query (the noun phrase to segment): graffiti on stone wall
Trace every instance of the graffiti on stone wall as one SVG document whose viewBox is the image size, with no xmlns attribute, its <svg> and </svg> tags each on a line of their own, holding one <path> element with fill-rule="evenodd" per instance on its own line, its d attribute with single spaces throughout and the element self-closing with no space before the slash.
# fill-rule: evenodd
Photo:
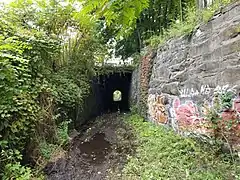
<svg viewBox="0 0 240 180">
<path fill-rule="evenodd" d="M 219 94 L 221 94 L 225 92 L 231 92 L 236 93 L 236 89 L 234 89 L 238 86 L 235 86 L 231 87 L 230 85 L 218 86 L 216 88 L 212 88 L 208 85 L 202 85 L 199 90 L 192 88 L 186 88 L 182 89 L 178 92 L 180 92 L 180 97 L 183 98 L 189 97 L 193 97 L 201 95 Z"/>
<path fill-rule="evenodd" d="M 158 123 L 165 124 L 171 123 L 172 126 L 177 130 L 181 132 L 192 132 L 200 134 L 214 135 L 215 131 L 216 130 L 212 127 L 216 125 L 222 130 L 228 129 L 227 132 L 231 134 L 229 136 L 236 136 L 240 137 L 240 93 L 236 96 L 236 86 L 230 87 L 229 85 L 223 86 L 218 86 L 215 88 L 211 88 L 207 85 L 203 85 L 201 89 L 198 100 L 201 100 L 197 102 L 196 98 L 191 98 L 193 94 L 187 96 L 183 96 L 176 97 L 171 100 L 169 105 L 167 105 L 165 95 L 151 94 L 148 97 L 148 113 L 151 120 Z M 213 120 L 210 116 L 213 111 L 216 115 L 217 123 L 214 124 Z M 232 126 L 229 129 L 229 124 Z M 203 95 L 209 95 L 207 96 L 201 96 Z"/>
<path fill-rule="evenodd" d="M 230 91 L 225 90 L 223 92 L 221 88 L 221 94 L 220 90 L 216 93 L 214 95 L 212 99 L 205 99 L 203 104 L 197 104 L 190 100 L 182 99 L 181 101 L 177 96 L 174 100 L 172 105 L 174 114 L 173 117 L 177 124 L 178 124 L 179 130 L 186 131 L 192 131 L 197 132 L 203 134 L 211 134 L 213 130 L 211 121 L 208 117 L 210 112 L 214 111 L 217 115 L 218 120 L 217 125 L 222 129 L 229 127 L 229 123 L 231 125 L 230 129 L 236 134 L 239 134 L 240 128 L 240 95 L 234 97 L 234 93 L 225 93 Z"/>
<path fill-rule="evenodd" d="M 208 127 L 209 127 L 209 125 L 208 121 L 205 120 L 203 115 L 202 112 L 206 112 L 205 108 L 203 107 L 200 108 L 192 101 L 181 102 L 179 98 L 175 98 L 173 102 L 173 107 L 174 117 L 177 122 L 179 129 L 179 130 L 186 131 L 184 130 L 196 132 L 203 134 L 205 134 L 211 131 Z"/>
<path fill-rule="evenodd" d="M 164 96 L 155 94 L 150 94 L 148 98 L 148 113 L 150 117 L 150 119 L 158 123 L 167 123 L 168 118 L 166 109 L 164 101 L 165 101 Z"/>
</svg>

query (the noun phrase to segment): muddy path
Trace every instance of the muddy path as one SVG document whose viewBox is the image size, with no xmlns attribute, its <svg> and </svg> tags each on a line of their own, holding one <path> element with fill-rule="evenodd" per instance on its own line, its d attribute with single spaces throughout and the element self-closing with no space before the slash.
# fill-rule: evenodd
<svg viewBox="0 0 240 180">
<path fill-rule="evenodd" d="M 127 154 L 133 153 L 134 147 L 134 139 L 130 129 L 123 121 L 123 115 L 116 113 L 111 114 L 107 114 L 97 118 L 89 123 L 83 127 L 84 130 L 77 134 L 75 132 L 75 136 L 72 140 L 68 151 L 65 156 L 59 159 L 54 162 L 50 162 L 45 168 L 45 172 L 47 175 L 47 179 L 52 180 L 93 180 L 116 179 L 116 177 L 112 178 L 112 174 L 115 174 L 120 172 L 126 162 Z M 122 174 L 118 174 L 119 178 Z"/>
</svg>

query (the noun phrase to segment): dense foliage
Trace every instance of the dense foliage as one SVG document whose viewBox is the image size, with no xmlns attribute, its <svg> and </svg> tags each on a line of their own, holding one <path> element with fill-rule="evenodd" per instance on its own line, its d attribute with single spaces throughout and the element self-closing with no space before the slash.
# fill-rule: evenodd
<svg viewBox="0 0 240 180">
<path fill-rule="evenodd" d="M 0 163 L 0 172 L 3 179 L 10 179 L 15 178 L 27 180 L 32 174 L 31 169 L 21 165 L 22 161 L 22 155 L 24 152 L 31 155 L 30 159 L 40 166 L 44 161 L 39 162 L 39 158 L 43 159 L 48 156 L 55 149 L 49 147 L 57 147 L 63 144 L 68 140 L 67 131 L 67 122 L 74 117 L 74 108 L 82 104 L 89 91 L 89 82 L 90 78 L 94 73 L 94 61 L 96 56 L 99 56 L 100 49 L 104 48 L 97 40 L 93 32 L 95 28 L 82 27 L 80 23 L 75 19 L 74 15 L 77 11 L 76 6 L 70 3 L 63 4 L 57 1 L 39 1 L 35 2 L 30 0 L 28 1 L 17 1 L 5 6 L 2 10 L 0 16 L 0 94 L 1 98 L 0 103 L 0 150 L 1 154 Z"/>
<path fill-rule="evenodd" d="M 135 56 L 142 52 L 144 48 L 151 46 L 156 46 L 173 37 L 191 33 L 197 25 L 203 21 L 208 21 L 217 9 L 235 0 L 218 0 L 212 1 L 214 4 L 209 4 L 207 9 L 198 10 L 197 8 L 203 4 L 206 6 L 209 1 L 199 0 L 155 0 L 127 1 L 117 0 L 113 1 L 107 0 L 101 1 L 92 0 L 83 2 L 83 10 L 80 14 L 83 16 L 89 15 L 89 22 L 96 21 L 100 21 L 99 25 L 101 28 L 101 32 L 103 35 L 103 41 L 108 42 L 114 39 L 118 40 L 115 47 L 117 56 L 121 56 L 124 59 Z"/>
<path fill-rule="evenodd" d="M 142 118 L 137 115 L 132 115 L 126 118 L 126 123 L 131 125 L 136 135 L 138 147 L 135 155 L 129 157 L 129 161 L 123 171 L 123 179 L 126 180 L 145 179 L 143 180 L 156 179 L 199 179 L 207 180 L 224 179 L 239 179 L 240 168 L 238 162 L 231 162 L 230 158 L 216 156 L 217 149 L 214 147 L 210 147 L 205 144 L 201 144 L 190 138 L 185 138 L 175 134 L 174 132 L 163 127 L 154 125 L 149 122 L 145 122 Z"/>
<path fill-rule="evenodd" d="M 177 21 L 182 21 L 186 19 L 186 13 L 188 7 L 195 8 L 195 3 L 194 5 L 195 0 L 180 0 L 182 1 L 176 0 L 150 0 L 148 8 L 143 11 L 137 20 L 136 25 L 132 34 L 128 37 L 118 42 L 118 49 L 117 53 L 125 58 L 130 56 L 135 53 L 140 52 L 142 48 L 149 44 L 147 40 L 153 36 L 158 36 L 163 34 L 171 25 Z"/>
<path fill-rule="evenodd" d="M 83 2 L 83 10 L 82 15 L 89 15 L 90 18 L 93 14 L 95 18 L 93 20 L 99 19 L 104 22 L 105 26 L 102 28 L 105 28 L 105 40 L 107 41 L 112 38 L 118 39 L 117 46 L 117 54 L 122 56 L 126 58 L 137 52 L 140 52 L 144 45 L 144 41 L 148 39 L 154 35 L 161 35 L 171 24 L 177 20 L 183 21 L 186 13 L 187 7 L 195 7 L 195 0 L 151 0 L 123 1 L 119 0 L 113 1 L 103 1 L 92 0 Z"/>
<path fill-rule="evenodd" d="M 46 161 L 50 159 L 53 152 L 60 149 L 60 146 L 66 144 L 68 140 L 68 125 L 74 117 L 76 108 L 81 108 L 84 100 L 88 95 L 90 86 L 89 81 L 94 74 L 112 73 L 117 68 L 94 68 L 95 62 L 102 63 L 113 52 L 111 48 L 124 59 L 134 55 L 138 60 L 139 54 L 146 45 L 156 45 L 169 38 L 191 32 L 198 21 L 199 15 L 196 10 L 195 0 L 91 0 L 85 1 L 39 0 L 35 1 L 29 0 L 16 0 L 8 5 L 0 6 L 0 116 L 0 178 L 7 179 L 31 179 L 34 175 L 33 169 L 25 166 L 27 159 L 31 159 L 32 165 L 43 166 Z M 218 4 L 199 16 L 206 21 L 220 5 Z M 116 46 L 110 47 L 108 43 L 114 39 L 117 41 Z M 124 67 L 122 71 L 130 71 L 132 67 Z M 24 154 L 31 156 L 22 158 Z M 223 2 L 230 2 L 230 0 L 224 0 Z"/>
</svg>

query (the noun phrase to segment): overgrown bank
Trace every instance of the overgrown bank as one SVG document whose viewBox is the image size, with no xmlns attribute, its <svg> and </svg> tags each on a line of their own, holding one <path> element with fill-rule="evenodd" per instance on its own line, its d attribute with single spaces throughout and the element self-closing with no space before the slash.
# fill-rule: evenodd
<svg viewBox="0 0 240 180">
<path fill-rule="evenodd" d="M 52 158 L 54 154 L 61 155 L 63 151 L 62 146 L 68 143 L 68 125 L 75 117 L 76 109 L 83 111 L 83 102 L 89 91 L 89 81 L 95 72 L 93 67 L 96 61 L 102 62 L 106 58 L 107 50 L 105 44 L 113 38 L 125 36 L 124 32 L 133 32 L 134 40 L 126 38 L 120 39 L 120 53 L 123 57 L 127 57 L 144 47 L 142 42 L 152 35 L 159 35 L 164 41 L 156 41 L 157 44 L 164 42 L 166 39 L 191 32 L 195 26 L 197 14 L 194 8 L 194 17 L 185 18 L 186 12 L 182 5 L 187 8 L 188 0 L 174 1 L 170 5 L 164 1 L 154 0 L 150 1 L 146 0 L 125 1 L 123 4 L 121 0 L 113 1 L 104 1 L 94 0 L 85 1 L 85 11 L 79 12 L 78 3 L 71 1 L 50 0 L 46 1 L 30 1 L 16 1 L 5 7 L 1 6 L 0 19 L 0 134 L 0 176 L 4 179 L 11 179 L 16 178 L 26 180 L 38 175 L 35 170 L 40 169 Z M 162 32 L 178 19 L 179 14 L 181 14 L 181 22 L 167 34 Z M 146 100 L 148 81 L 148 77 L 141 82 L 144 86 L 144 91 L 141 95 L 145 104 Z M 149 74 L 150 64 L 142 64 L 146 69 L 142 76 Z M 189 3 L 194 7 L 194 0 Z M 99 70 L 100 75 L 106 71 Z M 149 26 L 150 21 L 155 27 Z M 211 17 L 212 11 L 210 8 L 210 15 L 206 15 Z M 142 11 L 148 7 L 147 11 Z M 94 18 L 94 22 L 89 21 Z M 155 33 L 151 34 L 153 29 Z M 137 27 L 133 26 L 137 23 Z"/>
<path fill-rule="evenodd" d="M 89 92 L 89 82 L 94 73 L 94 57 L 100 46 L 92 36 L 92 31 L 81 28 L 74 18 L 73 13 L 77 11 L 75 7 L 69 3 L 67 7 L 56 1 L 43 1 L 39 2 L 25 1 L 13 1 L 11 4 L 1 7 L 0 18 L 0 129 L 0 179 L 15 179 L 26 180 L 36 176 L 43 180 L 43 175 L 39 175 L 37 170 L 42 169 L 56 151 L 63 151 L 60 147 L 68 143 L 68 124 L 76 117 L 76 108 L 82 110 L 83 101 Z M 80 29 L 74 37 L 69 35 L 69 24 L 76 29 Z"/>
<path fill-rule="evenodd" d="M 127 117 L 126 118 L 126 123 L 130 125 L 136 133 L 137 143 L 138 144 L 135 155 L 129 157 L 128 162 L 123 171 L 122 179 L 127 180 L 144 179 L 142 180 L 157 179 L 167 179 L 171 180 L 178 179 L 214 180 L 219 179 L 239 179 L 240 169 L 239 160 L 232 162 L 230 157 L 223 154 L 219 155 L 218 150 L 214 145 L 210 146 L 206 144 L 198 142 L 192 139 L 181 137 L 172 131 L 161 126 L 157 126 L 151 123 L 146 121 L 138 115 L 132 115 Z"/>
</svg>

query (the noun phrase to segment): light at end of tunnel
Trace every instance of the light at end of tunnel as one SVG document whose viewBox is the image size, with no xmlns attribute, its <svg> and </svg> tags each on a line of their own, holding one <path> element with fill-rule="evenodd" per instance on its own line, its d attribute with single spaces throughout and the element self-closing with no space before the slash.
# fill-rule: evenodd
<svg viewBox="0 0 240 180">
<path fill-rule="evenodd" d="M 113 97 L 113 101 L 117 102 L 122 100 L 122 95 L 121 91 L 117 90 L 115 92 L 114 90 Z"/>
</svg>

